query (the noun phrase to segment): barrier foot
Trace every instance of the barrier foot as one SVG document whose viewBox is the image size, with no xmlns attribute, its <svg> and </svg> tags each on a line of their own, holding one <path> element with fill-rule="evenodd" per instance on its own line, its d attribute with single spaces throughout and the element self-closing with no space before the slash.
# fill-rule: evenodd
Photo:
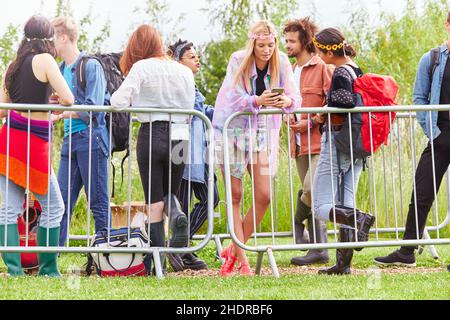
<svg viewBox="0 0 450 320">
<path fill-rule="evenodd" d="M 429 246 L 428 248 L 433 258 L 437 260 L 440 259 L 439 255 L 435 246 L 433 245 Z M 425 229 L 424 234 L 424 238 L 427 240 L 431 240 L 431 238 L 427 229 L 426 231 Z M 423 251 L 423 246 L 422 249 L 420 253 L 421 255 Z"/>
<path fill-rule="evenodd" d="M 164 279 L 164 275 L 163 274 L 161 260 L 161 255 L 159 251 L 155 250 L 153 253 L 154 266 L 157 279 Z"/>
<path fill-rule="evenodd" d="M 264 252 L 258 252 L 258 255 L 256 265 L 255 274 L 259 276 L 260 275 L 261 275 L 262 264 L 264 255 Z"/>
<path fill-rule="evenodd" d="M 215 261 L 220 260 L 221 260 L 222 263 L 226 263 L 225 262 L 220 256 L 223 250 L 223 247 L 222 242 L 219 236 L 214 236 L 214 240 L 216 247 L 217 250 L 215 251 L 217 252 Z"/>
<path fill-rule="evenodd" d="M 276 278 L 280 278 L 279 270 L 278 269 L 275 258 L 273 252 L 271 248 L 268 248 L 267 251 L 268 256 L 270 265 L 272 269 L 273 273 L 273 276 Z"/>
</svg>

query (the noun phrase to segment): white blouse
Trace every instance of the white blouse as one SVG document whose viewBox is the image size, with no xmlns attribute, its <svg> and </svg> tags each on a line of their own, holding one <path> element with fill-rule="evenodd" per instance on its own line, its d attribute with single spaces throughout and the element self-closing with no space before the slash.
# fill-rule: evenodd
<svg viewBox="0 0 450 320">
<path fill-rule="evenodd" d="M 151 59 L 142 60 L 134 64 L 125 80 L 118 90 L 112 95 L 111 102 L 112 107 L 117 110 L 122 110 L 131 106 L 135 108 L 181 109 L 191 110 L 194 109 L 195 99 L 195 86 L 194 75 L 190 69 L 174 61 L 151 58 Z M 139 113 L 137 115 L 139 122 L 144 123 L 159 121 L 169 121 L 169 115 L 165 114 L 154 114 L 150 117 L 149 113 Z M 172 123 L 188 123 L 189 116 L 180 115 L 172 115 Z"/>
</svg>

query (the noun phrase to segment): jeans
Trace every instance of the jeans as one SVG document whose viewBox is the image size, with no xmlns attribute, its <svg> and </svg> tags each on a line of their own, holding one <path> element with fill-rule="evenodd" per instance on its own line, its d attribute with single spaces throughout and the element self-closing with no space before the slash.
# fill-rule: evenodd
<svg viewBox="0 0 450 320">
<path fill-rule="evenodd" d="M 61 223 L 60 246 L 64 246 L 68 235 L 68 224 L 70 224 L 74 207 L 78 199 L 82 187 L 84 186 L 88 202 L 90 198 L 90 208 L 94 217 L 96 233 L 102 229 L 107 228 L 109 219 L 108 171 L 108 151 L 102 140 L 97 132 L 93 131 L 91 159 L 89 163 L 89 129 L 72 134 L 72 147 L 70 156 L 69 154 L 69 137 L 65 138 L 62 146 L 60 166 L 58 177 L 58 181 L 60 186 L 66 209 Z M 68 184 L 69 170 L 69 155 L 71 160 L 70 175 L 71 175 L 70 188 Z M 89 189 L 89 169 L 91 173 L 90 178 L 91 192 Z M 70 211 L 68 209 L 69 191 L 70 193 Z"/>
<path fill-rule="evenodd" d="M 360 159 L 354 159 L 353 171 L 351 157 L 340 153 L 341 170 L 344 200 L 340 199 L 340 191 L 338 185 L 339 170 L 337 158 L 337 153 L 334 141 L 335 133 L 331 132 L 331 142 L 329 138 L 329 132 L 324 132 L 322 136 L 321 149 L 321 153 L 315 177 L 313 190 L 315 215 L 316 218 L 326 222 L 330 221 L 330 213 L 333 208 L 333 200 L 335 205 L 343 205 L 351 208 L 355 208 L 354 197 L 355 192 L 353 188 L 357 189 L 359 180 L 363 167 L 363 161 Z M 331 146 L 332 156 L 330 158 L 330 144 Z"/>
<path fill-rule="evenodd" d="M 40 220 L 40 227 L 52 229 L 59 227 L 64 211 L 64 204 L 55 174 L 53 171 L 50 177 L 50 187 L 47 195 L 42 195 L 34 194 L 34 195 L 41 205 L 43 210 Z M 18 220 L 18 216 L 25 212 L 23 207 L 24 201 L 25 189 L 10 180 L 8 183 L 8 200 L 6 194 L 7 180 L 5 176 L 0 175 L 0 185 L 2 204 L 1 202 L 0 217 L 0 225 L 5 225 L 5 218 L 7 225 L 17 224 Z"/>
</svg>

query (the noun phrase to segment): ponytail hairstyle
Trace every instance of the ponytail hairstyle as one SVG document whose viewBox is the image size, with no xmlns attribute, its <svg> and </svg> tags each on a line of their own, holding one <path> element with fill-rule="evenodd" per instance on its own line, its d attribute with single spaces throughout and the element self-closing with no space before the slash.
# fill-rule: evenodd
<svg viewBox="0 0 450 320">
<path fill-rule="evenodd" d="M 341 31 L 337 29 L 333 28 L 327 28 L 318 33 L 313 40 L 315 45 L 317 49 L 326 54 L 331 51 L 335 56 L 340 57 L 347 57 L 354 58 L 358 55 L 356 51 L 350 44 L 346 42 L 345 38 Z"/>
<path fill-rule="evenodd" d="M 34 15 L 26 22 L 24 29 L 24 37 L 21 42 L 18 49 L 15 60 L 9 65 L 5 78 L 5 88 L 7 92 L 11 88 L 12 82 L 27 56 L 31 54 L 42 54 L 47 53 L 56 58 L 56 51 L 53 39 L 55 34 L 54 28 L 48 19 L 39 15 Z"/>
</svg>

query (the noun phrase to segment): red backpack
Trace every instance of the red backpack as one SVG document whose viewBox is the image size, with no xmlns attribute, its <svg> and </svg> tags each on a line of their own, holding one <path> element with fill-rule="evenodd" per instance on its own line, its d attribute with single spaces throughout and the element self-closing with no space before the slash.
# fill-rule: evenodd
<svg viewBox="0 0 450 320">
<path fill-rule="evenodd" d="M 370 113 L 353 113 L 351 116 L 351 123 L 353 146 L 353 155 L 355 159 L 364 159 L 371 156 L 377 152 L 382 145 L 387 145 L 391 127 L 396 117 L 396 113 L 392 112 L 374 112 Z M 366 74 L 361 77 L 357 77 L 356 72 L 349 66 L 345 65 L 343 66 L 352 76 L 354 80 L 354 93 L 356 93 L 359 101 L 356 106 L 367 106 L 374 107 L 393 106 L 397 105 L 395 101 L 398 93 L 399 88 L 393 77 L 374 74 Z M 339 133 L 335 136 L 336 148 L 341 152 L 348 155 L 351 155 L 349 117 L 348 117 Z"/>
</svg>

